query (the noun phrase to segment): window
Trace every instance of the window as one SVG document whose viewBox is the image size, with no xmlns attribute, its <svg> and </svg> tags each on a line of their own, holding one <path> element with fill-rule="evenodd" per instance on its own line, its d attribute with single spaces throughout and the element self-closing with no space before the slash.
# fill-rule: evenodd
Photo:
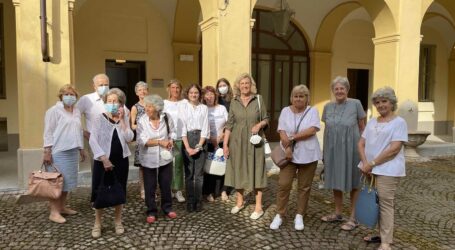
<svg viewBox="0 0 455 250">
<path fill-rule="evenodd" d="M 6 97 L 5 75 L 5 67 L 4 52 L 5 48 L 4 43 L 5 45 L 4 33 L 3 28 L 4 30 L 3 10 L 3 4 L 0 4 L 0 99 L 5 99 Z"/>
<path fill-rule="evenodd" d="M 436 45 L 421 45 L 420 51 L 419 68 L 419 87 L 418 94 L 420 102 L 430 102 L 434 100 L 433 92 L 434 88 L 435 78 Z"/>
</svg>

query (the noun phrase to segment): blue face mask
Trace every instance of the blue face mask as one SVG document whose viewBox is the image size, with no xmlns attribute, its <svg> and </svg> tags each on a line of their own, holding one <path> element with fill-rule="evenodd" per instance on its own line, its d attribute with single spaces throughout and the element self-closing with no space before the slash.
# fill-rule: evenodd
<svg viewBox="0 0 455 250">
<path fill-rule="evenodd" d="M 110 113 L 113 114 L 117 114 L 119 106 L 117 105 L 119 104 L 110 103 L 103 105 L 105 106 L 105 110 Z"/>
<path fill-rule="evenodd" d="M 76 102 L 76 97 L 72 95 L 63 95 L 62 98 L 62 102 L 67 106 L 71 106 L 75 104 Z"/>
<path fill-rule="evenodd" d="M 108 92 L 109 88 L 108 86 L 98 86 L 97 88 L 97 92 L 99 96 L 103 96 Z"/>
</svg>

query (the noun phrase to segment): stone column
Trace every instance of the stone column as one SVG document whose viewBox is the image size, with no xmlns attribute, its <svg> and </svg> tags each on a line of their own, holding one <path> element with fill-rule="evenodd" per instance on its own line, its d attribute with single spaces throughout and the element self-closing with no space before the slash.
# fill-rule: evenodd
<svg viewBox="0 0 455 250">
<path fill-rule="evenodd" d="M 311 72 L 310 76 L 311 78 L 310 82 L 311 100 L 312 105 L 318 108 L 319 113 L 322 115 L 323 108 L 326 103 L 330 101 L 331 97 L 331 91 L 330 86 L 331 80 L 331 76 L 332 52 L 315 51 L 311 51 L 310 54 L 311 68 L 310 66 Z"/>
<path fill-rule="evenodd" d="M 47 1 L 47 30 L 48 34 L 50 62 L 43 62 L 41 52 L 40 23 L 40 1 L 34 1 L 12 0 L 15 7 L 16 25 L 17 67 L 19 138 L 18 161 L 18 183 L 20 187 L 26 187 L 28 175 L 33 169 L 39 168 L 42 161 L 42 154 L 44 119 L 45 110 L 56 103 L 58 90 L 61 86 L 70 82 L 70 61 L 68 13 L 68 1 Z"/>
<path fill-rule="evenodd" d="M 202 35 L 202 81 L 203 85 L 214 85 L 219 77 L 224 77 L 233 82 L 240 73 L 251 71 L 251 29 L 254 23 L 251 16 L 256 0 L 236 0 L 224 1 L 200 0 L 201 7 L 203 16 L 203 20 L 200 24 Z"/>
</svg>

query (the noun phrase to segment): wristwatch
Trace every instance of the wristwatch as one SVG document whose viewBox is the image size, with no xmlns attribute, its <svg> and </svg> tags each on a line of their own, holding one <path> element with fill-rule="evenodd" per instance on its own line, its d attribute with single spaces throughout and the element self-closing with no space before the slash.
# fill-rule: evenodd
<svg viewBox="0 0 455 250">
<path fill-rule="evenodd" d="M 374 161 L 370 161 L 370 165 L 373 167 L 375 167 L 376 166 L 376 162 Z"/>
<path fill-rule="evenodd" d="M 288 137 L 291 142 L 294 142 L 294 136 L 290 136 Z"/>
<path fill-rule="evenodd" d="M 200 144 L 196 144 L 195 147 L 195 149 L 199 151 L 202 150 L 202 146 Z"/>
</svg>

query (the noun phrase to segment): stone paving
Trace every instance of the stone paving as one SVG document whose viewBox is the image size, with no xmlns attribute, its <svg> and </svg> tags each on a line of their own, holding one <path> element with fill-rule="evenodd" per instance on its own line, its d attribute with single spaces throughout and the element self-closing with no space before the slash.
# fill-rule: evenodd
<svg viewBox="0 0 455 250">
<path fill-rule="evenodd" d="M 61 225 L 53 223 L 48 220 L 47 204 L 43 202 L 24 205 L 15 205 L 17 193 L 0 193 L 0 249 L 296 249 L 376 249 L 378 244 L 365 244 L 361 237 L 373 231 L 362 226 L 348 233 L 340 229 L 340 224 L 322 223 L 319 218 L 324 215 L 332 212 L 333 206 L 330 192 L 317 189 L 318 181 L 314 181 L 308 212 L 305 218 L 305 231 L 295 231 L 293 227 L 296 194 L 294 190 L 291 194 L 289 210 L 290 215 L 278 231 L 272 231 L 268 227 L 275 213 L 275 198 L 277 186 L 276 177 L 272 177 L 264 194 L 265 215 L 256 222 L 248 218 L 254 207 L 254 196 L 248 196 L 248 207 L 236 215 L 231 215 L 230 210 L 234 204 L 234 197 L 228 202 L 216 201 L 212 203 L 206 203 L 203 212 L 187 214 L 184 204 L 174 203 L 178 218 L 173 220 L 165 219 L 161 214 L 156 223 L 150 225 L 145 222 L 144 203 L 140 200 L 137 183 L 129 184 L 128 201 L 124 213 L 124 224 L 126 231 L 124 235 L 118 236 L 114 233 L 112 210 L 108 210 L 103 225 L 103 236 L 98 239 L 91 239 L 91 230 L 94 220 L 94 212 L 89 205 L 89 187 L 81 187 L 71 194 L 69 204 L 80 212 L 76 215 L 67 217 L 67 223 Z M 455 249 L 455 157 L 433 159 L 426 163 L 408 163 L 407 177 L 402 180 L 397 195 L 394 249 Z"/>
</svg>

